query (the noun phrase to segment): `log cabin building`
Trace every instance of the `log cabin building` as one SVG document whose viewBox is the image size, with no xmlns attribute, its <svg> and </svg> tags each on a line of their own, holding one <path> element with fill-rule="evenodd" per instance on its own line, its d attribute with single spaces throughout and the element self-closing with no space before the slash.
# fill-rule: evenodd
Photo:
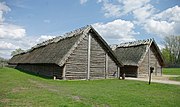
<svg viewBox="0 0 180 107">
<path fill-rule="evenodd" d="M 163 67 L 165 63 L 163 59 L 162 55 L 156 43 L 153 39 L 149 39 L 145 40 L 141 40 L 132 42 L 123 43 L 118 45 L 113 45 L 111 46 L 113 51 L 114 51 L 119 60 L 124 64 L 124 67 L 121 68 L 121 73 L 125 73 L 126 76 L 135 77 L 143 77 L 148 76 L 150 71 L 150 67 L 153 67 L 154 69 L 153 75 L 157 76 L 161 76 L 162 74 L 162 67 Z"/>
<path fill-rule="evenodd" d="M 13 65 L 18 69 L 24 70 L 25 71 L 32 72 L 39 75 L 50 77 L 55 77 L 58 79 L 85 79 L 90 80 L 88 79 L 105 78 L 117 78 L 119 74 L 120 67 L 124 66 L 123 65 L 117 58 L 114 53 L 109 46 L 101 36 L 97 33 L 93 27 L 88 25 L 88 26 L 81 28 L 66 34 L 64 36 L 60 36 L 46 41 L 42 43 L 38 44 L 27 51 L 16 55 L 12 57 L 9 61 L 9 65 Z"/>
</svg>

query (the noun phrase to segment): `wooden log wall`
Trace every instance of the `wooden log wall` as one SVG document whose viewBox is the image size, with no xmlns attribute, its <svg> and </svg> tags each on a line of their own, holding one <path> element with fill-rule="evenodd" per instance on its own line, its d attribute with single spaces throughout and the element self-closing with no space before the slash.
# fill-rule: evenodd
<svg viewBox="0 0 180 107">
<path fill-rule="evenodd" d="M 148 59 L 149 56 L 149 52 L 147 52 L 144 58 L 143 60 L 142 58 L 142 61 L 138 68 L 138 77 L 143 77 L 148 76 L 149 70 L 149 64 L 148 66 L 149 62 L 149 57 Z"/>
<path fill-rule="evenodd" d="M 78 45 L 71 55 L 69 57 L 66 63 L 66 70 L 65 68 L 66 76 L 65 74 L 66 78 L 67 79 L 86 79 L 87 77 L 87 55 L 88 51 L 87 48 L 88 44 L 87 46 L 88 42 L 88 37 L 86 36 Z"/>
<path fill-rule="evenodd" d="M 109 56 L 108 59 L 108 73 L 107 73 L 109 78 L 114 78 L 118 76 L 118 69 L 116 64 Z"/>
<path fill-rule="evenodd" d="M 153 75 L 158 76 L 162 75 L 161 74 L 161 67 L 156 56 L 154 51 L 156 51 L 152 48 L 154 47 L 150 47 L 150 50 L 149 49 L 147 53 L 148 54 L 146 54 L 144 59 L 140 65 L 138 69 L 138 77 L 142 77 L 150 75 L 149 74 L 149 70 L 151 66 L 155 68 L 154 69 Z M 149 51 L 150 51 L 150 55 L 149 56 Z"/>
<path fill-rule="evenodd" d="M 155 51 L 153 47 L 150 48 L 151 50 L 150 54 L 151 52 L 150 57 L 150 68 L 151 66 L 155 68 L 154 69 L 153 75 L 156 76 L 161 76 L 161 67 L 158 60 L 156 56 L 158 55 L 155 55 Z"/>
<path fill-rule="evenodd" d="M 90 66 L 89 79 L 107 78 L 113 78 L 117 76 L 113 76 L 113 75 L 115 71 L 117 75 L 117 66 L 113 60 L 108 56 L 108 61 L 106 59 L 106 55 L 107 55 L 105 51 L 96 39 L 91 35 L 90 40 L 91 44 L 90 42 Z M 65 77 L 67 79 L 88 79 L 88 44 L 89 35 L 86 35 L 73 52 L 69 57 L 66 62 Z M 108 64 L 106 63 L 108 62 Z"/>
<path fill-rule="evenodd" d="M 26 72 L 32 73 L 37 75 L 49 77 L 53 78 L 53 76 L 56 76 L 57 79 L 62 79 L 62 72 L 63 68 L 58 66 L 59 65 L 51 64 L 18 64 L 16 67 L 17 69 L 22 70 Z"/>
<path fill-rule="evenodd" d="M 106 59 L 105 52 L 96 39 L 92 36 L 91 41 L 91 47 L 90 62 L 90 78 L 105 78 L 105 69 L 106 69 L 105 67 L 106 63 Z"/>
</svg>

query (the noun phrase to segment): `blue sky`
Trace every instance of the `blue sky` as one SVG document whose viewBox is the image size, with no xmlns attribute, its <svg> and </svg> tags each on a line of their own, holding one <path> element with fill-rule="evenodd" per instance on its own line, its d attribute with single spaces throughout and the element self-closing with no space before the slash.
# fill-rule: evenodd
<svg viewBox="0 0 180 107">
<path fill-rule="evenodd" d="M 165 36 L 176 35 L 180 35 L 180 0 L 0 0 L 0 57 L 10 58 L 11 51 L 12 51 L 18 48 L 21 48 L 25 50 L 28 49 L 36 44 L 48 39 L 61 35 L 65 33 L 84 26 L 88 25 L 92 25 L 101 35 L 109 44 L 118 44 L 124 42 L 126 42 L 143 39 L 154 38 L 160 47 L 164 47 L 161 43 Z"/>
</svg>

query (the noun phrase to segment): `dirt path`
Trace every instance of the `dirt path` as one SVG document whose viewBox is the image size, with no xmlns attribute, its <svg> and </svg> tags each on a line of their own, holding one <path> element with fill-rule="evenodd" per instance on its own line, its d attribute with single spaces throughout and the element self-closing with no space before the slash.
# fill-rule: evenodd
<svg viewBox="0 0 180 107">
<path fill-rule="evenodd" d="M 180 82 L 178 81 L 169 80 L 169 77 L 176 77 L 179 75 L 165 75 L 157 77 L 153 76 L 151 82 L 161 83 L 165 84 L 169 84 L 180 85 Z M 131 80 L 145 81 L 147 81 L 148 83 L 149 79 L 148 77 L 144 78 L 136 78 L 126 77 L 126 79 Z"/>
</svg>

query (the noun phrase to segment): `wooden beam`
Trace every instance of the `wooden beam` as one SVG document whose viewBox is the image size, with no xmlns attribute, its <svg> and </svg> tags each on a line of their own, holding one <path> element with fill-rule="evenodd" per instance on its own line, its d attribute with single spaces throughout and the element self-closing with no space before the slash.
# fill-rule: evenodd
<svg viewBox="0 0 180 107">
<path fill-rule="evenodd" d="M 156 61 L 155 64 L 155 75 L 156 77 L 158 72 L 156 71 L 158 70 L 157 67 L 158 61 Z"/>
<path fill-rule="evenodd" d="M 65 79 L 66 81 L 66 65 L 65 63 L 63 70 L 63 75 L 62 73 L 63 77 L 62 75 L 64 81 Z"/>
<path fill-rule="evenodd" d="M 147 48 L 149 48 L 148 51 L 148 75 L 150 75 L 150 46 Z"/>
<path fill-rule="evenodd" d="M 105 79 L 108 78 L 109 73 L 108 70 L 109 72 L 108 67 L 108 54 L 106 52 L 105 57 Z"/>
<path fill-rule="evenodd" d="M 91 56 L 90 58 L 91 54 L 91 34 L 89 32 L 88 39 L 88 58 L 87 71 L 87 80 L 91 79 L 90 78 L 90 62 Z"/>
<path fill-rule="evenodd" d="M 117 75 L 120 80 L 120 69 L 117 65 Z"/>
</svg>

